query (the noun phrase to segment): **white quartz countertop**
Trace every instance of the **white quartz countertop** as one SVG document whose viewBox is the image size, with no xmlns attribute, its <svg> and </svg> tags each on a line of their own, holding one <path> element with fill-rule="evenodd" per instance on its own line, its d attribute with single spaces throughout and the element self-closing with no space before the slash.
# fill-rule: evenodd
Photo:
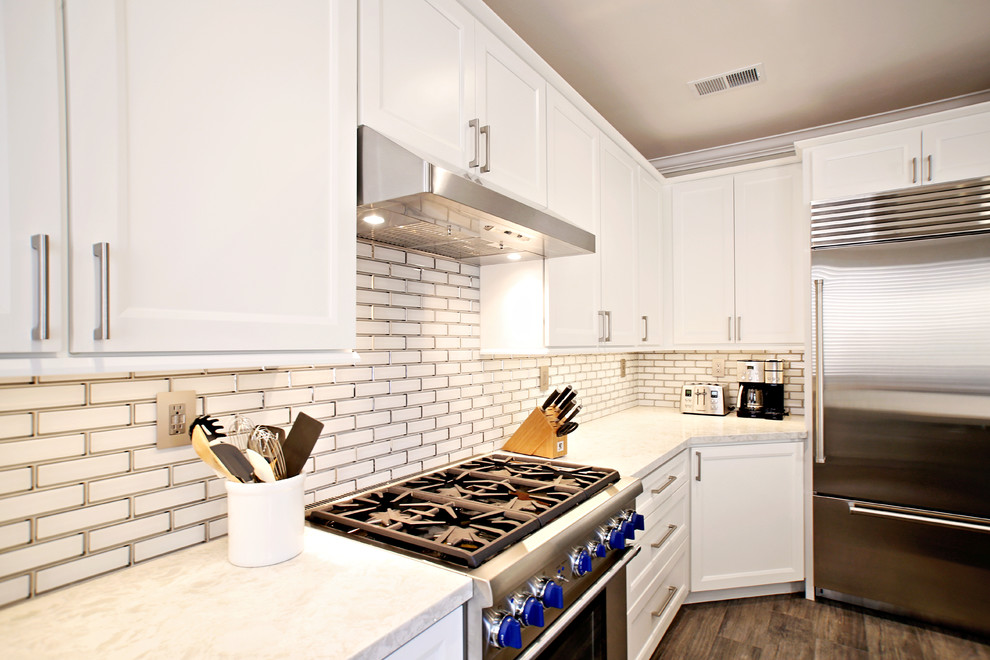
<svg viewBox="0 0 990 660">
<path fill-rule="evenodd" d="M 1 610 L 0 625 L 3 658 L 172 658 L 189 657 L 381 659 L 468 600 L 472 594 L 472 582 L 468 576 L 307 526 L 302 554 L 280 565 L 239 569 L 226 561 L 227 539 L 209 542 Z"/>
<path fill-rule="evenodd" d="M 808 437 L 804 416 L 788 416 L 781 420 L 738 418 L 734 413 L 726 416 L 708 416 L 679 413 L 678 409 L 640 406 L 588 422 L 582 422 L 577 430 L 568 436 L 568 453 L 558 460 L 617 469 L 622 476 L 644 477 L 687 447 L 711 444 L 777 442 L 799 441 Z"/>
</svg>

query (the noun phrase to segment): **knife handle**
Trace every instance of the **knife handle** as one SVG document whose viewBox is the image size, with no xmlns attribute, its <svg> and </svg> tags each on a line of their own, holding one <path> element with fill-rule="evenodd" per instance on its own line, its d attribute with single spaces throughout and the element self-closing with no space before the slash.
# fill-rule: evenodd
<svg viewBox="0 0 990 660">
<path fill-rule="evenodd" d="M 561 409 L 569 403 L 573 401 L 577 395 L 577 393 L 575 390 L 571 389 L 566 395 L 561 397 L 556 403 L 556 406 Z"/>
<path fill-rule="evenodd" d="M 571 412 L 563 421 L 564 424 L 569 423 L 575 418 L 582 408 L 582 406 L 578 404 Z"/>
<path fill-rule="evenodd" d="M 558 390 L 554 389 L 552 393 L 548 397 L 544 403 L 541 407 L 541 409 L 545 410 L 558 398 L 560 394 Z"/>
<path fill-rule="evenodd" d="M 562 423 L 563 423 L 566 415 L 571 412 L 576 403 L 574 399 L 572 399 L 560 408 L 557 416 L 557 420 Z"/>
</svg>

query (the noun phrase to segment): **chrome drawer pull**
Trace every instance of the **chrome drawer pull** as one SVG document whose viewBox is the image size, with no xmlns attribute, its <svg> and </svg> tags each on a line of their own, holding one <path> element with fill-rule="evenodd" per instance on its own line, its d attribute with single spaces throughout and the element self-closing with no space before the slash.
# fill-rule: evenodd
<svg viewBox="0 0 990 660">
<path fill-rule="evenodd" d="M 676 530 L 677 526 L 673 524 L 668 524 L 668 530 L 660 540 L 650 545 L 652 548 L 657 549 L 661 547 L 671 536 Z"/>
<path fill-rule="evenodd" d="M 50 238 L 48 234 L 31 235 L 31 247 L 38 252 L 37 293 L 37 324 L 32 330 L 32 340 L 45 340 L 50 339 L 50 269 L 49 262 Z"/>
<path fill-rule="evenodd" d="M 99 261 L 98 289 L 99 311 L 99 325 L 94 331 L 94 340 L 110 340 L 110 269 L 109 242 L 93 243 L 93 254 Z"/>
<path fill-rule="evenodd" d="M 473 129 L 474 139 L 474 159 L 468 163 L 468 167 L 471 168 L 477 167 L 480 163 L 480 143 L 479 120 L 480 119 L 476 118 L 469 121 L 469 128 Z"/>
<path fill-rule="evenodd" d="M 918 515 L 908 511 L 904 512 L 867 507 L 850 502 L 848 508 L 850 514 L 872 516 L 902 520 L 951 528 L 990 533 L 990 526 L 974 522 L 969 522 L 965 520 L 954 520 L 930 516 Z"/>
<path fill-rule="evenodd" d="M 653 617 L 661 617 L 674 598 L 678 590 L 677 586 L 668 586 L 668 595 L 660 609 L 657 610 L 651 613 Z"/>
<path fill-rule="evenodd" d="M 650 490 L 654 496 L 655 495 L 659 494 L 671 485 L 677 480 L 677 475 L 669 475 L 667 483 L 660 487 L 655 489 Z"/>
</svg>

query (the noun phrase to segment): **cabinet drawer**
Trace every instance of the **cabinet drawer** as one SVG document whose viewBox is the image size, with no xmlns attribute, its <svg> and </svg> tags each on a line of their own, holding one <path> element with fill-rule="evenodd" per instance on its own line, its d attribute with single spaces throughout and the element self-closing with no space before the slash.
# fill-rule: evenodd
<svg viewBox="0 0 990 660">
<path fill-rule="evenodd" d="M 646 517 L 645 532 L 639 543 L 642 549 L 627 567 L 627 602 L 630 610 L 635 609 L 646 592 L 647 588 L 660 569 L 681 544 L 688 539 L 689 531 L 689 505 L 688 496 L 689 488 L 678 487 L 673 495 Z"/>
<path fill-rule="evenodd" d="M 664 565 L 661 572 L 649 586 L 649 595 L 636 611 L 631 611 L 628 616 L 627 625 L 628 657 L 637 660 L 649 658 L 655 647 L 666 631 L 688 593 L 688 544 L 682 543 L 673 555 Z"/>
<path fill-rule="evenodd" d="M 674 494 L 677 489 L 688 481 L 688 452 L 685 450 L 652 472 L 643 479 L 643 492 L 636 500 L 637 511 L 647 517 L 652 510 L 661 505 Z"/>
</svg>

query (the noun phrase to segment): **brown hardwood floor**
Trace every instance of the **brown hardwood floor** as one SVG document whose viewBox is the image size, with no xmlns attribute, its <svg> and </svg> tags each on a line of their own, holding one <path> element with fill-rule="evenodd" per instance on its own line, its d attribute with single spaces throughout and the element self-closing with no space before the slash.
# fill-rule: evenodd
<svg viewBox="0 0 990 660">
<path fill-rule="evenodd" d="M 893 617 L 855 607 L 829 601 L 809 601 L 800 594 L 751 598 L 683 606 L 652 656 L 652 660 L 668 659 L 689 660 L 770 660 L 873 660 L 877 659 L 918 660 L 990 660 L 990 641 L 928 625 L 907 623 Z"/>
</svg>

